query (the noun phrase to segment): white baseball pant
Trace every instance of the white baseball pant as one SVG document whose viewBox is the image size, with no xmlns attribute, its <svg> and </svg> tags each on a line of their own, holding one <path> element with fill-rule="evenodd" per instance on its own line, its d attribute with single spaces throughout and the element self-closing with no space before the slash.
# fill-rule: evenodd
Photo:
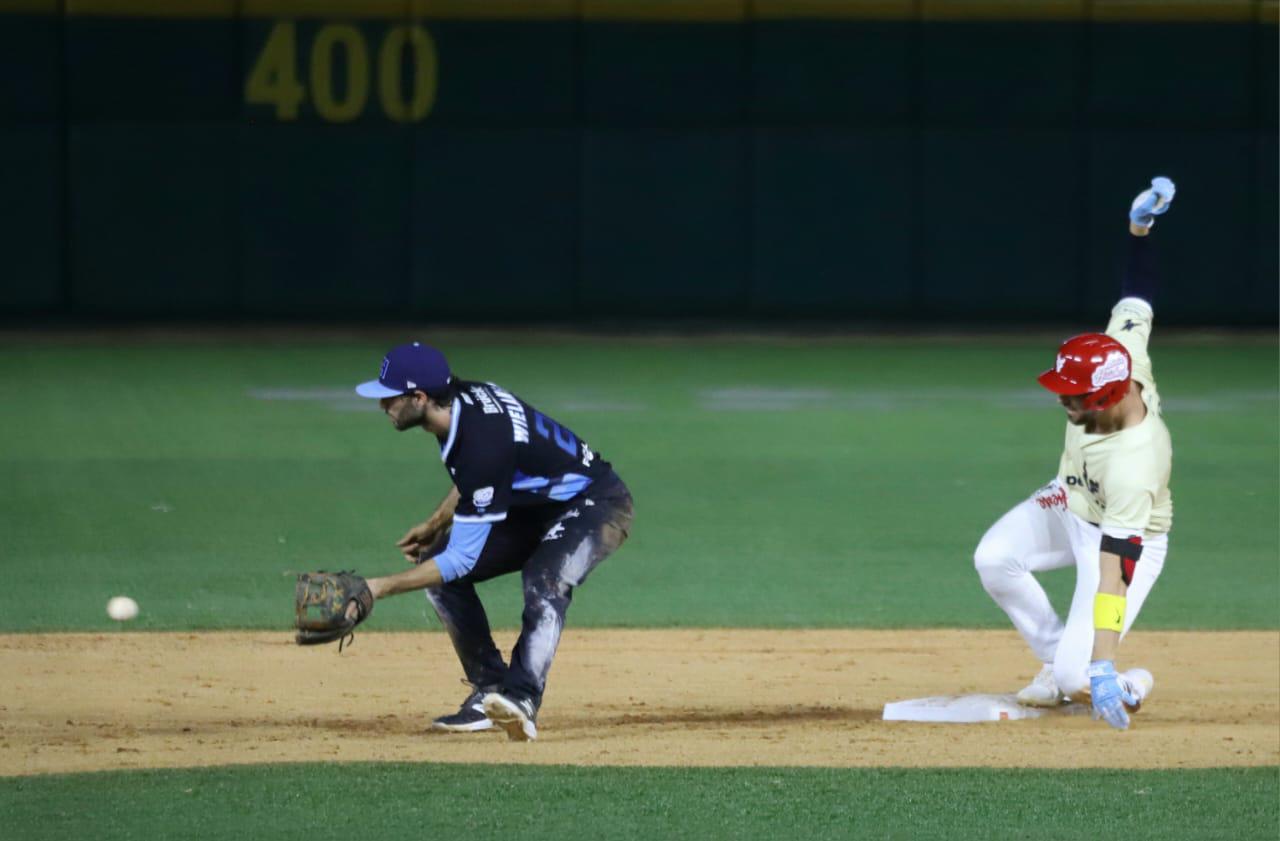
<svg viewBox="0 0 1280 841">
<path fill-rule="evenodd" d="M 1101 529 L 1068 511 L 1066 489 L 1056 479 L 1002 516 L 984 535 L 975 552 L 975 565 L 985 589 L 1006 613 L 1041 663 L 1052 664 L 1058 688 L 1067 696 L 1089 688 L 1087 673 L 1094 642 L 1094 598 L 1099 587 Z M 1168 535 L 1144 538 L 1143 550 L 1127 592 L 1123 637 L 1133 624 L 1164 565 L 1168 544 Z M 1044 590 L 1032 574 L 1073 565 L 1077 571 L 1076 587 L 1065 626 L 1055 611 Z"/>
</svg>

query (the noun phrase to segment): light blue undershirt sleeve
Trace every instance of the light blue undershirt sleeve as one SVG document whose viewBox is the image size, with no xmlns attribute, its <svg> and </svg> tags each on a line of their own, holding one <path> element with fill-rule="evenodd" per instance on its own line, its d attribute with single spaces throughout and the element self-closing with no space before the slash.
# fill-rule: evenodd
<svg viewBox="0 0 1280 841">
<path fill-rule="evenodd" d="M 449 582 L 464 576 L 473 569 L 482 551 L 492 527 L 492 522 L 460 522 L 455 518 L 452 528 L 449 542 L 444 551 L 433 558 L 445 582 Z"/>
</svg>

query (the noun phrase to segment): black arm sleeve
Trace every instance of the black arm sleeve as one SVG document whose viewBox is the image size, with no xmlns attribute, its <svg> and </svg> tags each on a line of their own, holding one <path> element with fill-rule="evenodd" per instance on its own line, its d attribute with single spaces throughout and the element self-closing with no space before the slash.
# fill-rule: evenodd
<svg viewBox="0 0 1280 841">
<path fill-rule="evenodd" d="M 1157 275 L 1153 250 L 1149 242 L 1150 236 L 1137 236 L 1129 235 L 1127 262 L 1121 289 L 1122 297 L 1138 297 L 1153 305 L 1157 284 Z"/>
</svg>

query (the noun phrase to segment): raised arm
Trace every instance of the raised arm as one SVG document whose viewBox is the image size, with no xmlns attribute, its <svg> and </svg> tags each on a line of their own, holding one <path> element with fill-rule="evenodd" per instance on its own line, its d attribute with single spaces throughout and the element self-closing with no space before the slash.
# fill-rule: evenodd
<svg viewBox="0 0 1280 841">
<path fill-rule="evenodd" d="M 1149 518 L 1152 499 L 1144 487 L 1126 488 L 1126 494 L 1108 494 L 1108 515 L 1118 514 L 1112 508 L 1134 507 L 1123 518 L 1125 525 L 1111 528 L 1105 523 L 1099 552 L 1100 582 L 1094 605 L 1094 643 L 1089 671 L 1093 711 L 1115 728 L 1124 729 L 1130 724 L 1124 704 L 1135 700 L 1124 693 L 1114 666 L 1127 607 L 1126 596 L 1133 569 L 1142 553 L 1142 530 L 1136 527 Z M 1148 236 L 1157 216 L 1168 210 L 1176 191 L 1173 181 L 1164 177 L 1155 177 L 1150 188 L 1141 192 L 1133 202 L 1130 210 L 1128 262 L 1122 284 L 1122 300 L 1114 312 L 1124 315 L 1126 305 L 1137 320 L 1113 316 L 1112 327 L 1118 339 L 1127 343 L 1136 362 L 1149 369 L 1145 351 L 1146 333 L 1150 329 L 1151 305 L 1156 289 L 1156 275 Z M 1145 305 L 1123 300 L 1138 297 Z M 1124 335 L 1133 329 L 1142 335 Z"/>
<path fill-rule="evenodd" d="M 1126 267 L 1121 289 L 1122 297 L 1136 297 L 1153 304 L 1157 285 L 1157 278 L 1152 251 L 1147 238 L 1155 222 L 1154 217 L 1167 212 L 1176 192 L 1176 187 L 1170 179 L 1162 176 L 1153 179 L 1151 188 L 1143 191 L 1133 201 L 1130 212 L 1128 252 Z"/>
</svg>

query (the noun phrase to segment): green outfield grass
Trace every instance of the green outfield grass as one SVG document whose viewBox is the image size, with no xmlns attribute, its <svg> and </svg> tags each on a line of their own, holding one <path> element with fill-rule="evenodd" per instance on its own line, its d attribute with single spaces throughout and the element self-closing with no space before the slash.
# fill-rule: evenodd
<svg viewBox="0 0 1280 841">
<path fill-rule="evenodd" d="M 36 839 L 269 838 L 344 839 L 563 839 L 567 838 L 744 839 L 947 839 L 1026 838 L 1077 841 L 1083 838 L 1195 841 L 1275 838 L 1280 825 L 1280 772 L 1275 768 L 1192 771 L 837 770 L 833 769 L 645 769 L 509 766 L 346 764 L 89 774 L 0 780 L 0 810 L 15 838 Z"/>
<path fill-rule="evenodd" d="M 584 586 L 569 616 L 576 626 L 1008 626 L 971 571 L 971 552 L 987 525 L 1055 473 L 1063 427 L 1060 411 L 1033 378 L 1052 359 L 1053 341 L 897 339 L 834 342 L 718 340 L 489 340 L 459 334 L 439 339 L 461 376 L 499 381 L 571 427 L 614 463 L 635 492 L 637 515 L 633 539 Z M 0 528 L 9 590 L 0 631 L 106 629 L 103 605 L 112 593 L 133 594 L 143 607 L 138 629 L 287 628 L 291 623 L 292 570 L 350 568 L 372 575 L 403 568 L 392 542 L 432 508 L 447 486 L 434 441 L 420 432 L 396 433 L 374 407 L 350 395 L 353 384 L 376 374 L 385 345 L 375 341 L 231 342 L 24 344 L 12 339 L 0 349 Z M 1167 569 L 1143 613 L 1148 628 L 1274 628 L 1280 625 L 1277 351 L 1274 341 L 1165 342 L 1158 332 L 1153 356 L 1175 443 L 1175 530 Z M 436 628 L 422 598 L 408 596 L 379 605 L 375 628 Z M 486 584 L 495 625 L 513 628 L 519 615 L 517 581 Z M 1051 594 L 1066 599 L 1074 576 L 1067 570 L 1048 577 Z"/>
</svg>

